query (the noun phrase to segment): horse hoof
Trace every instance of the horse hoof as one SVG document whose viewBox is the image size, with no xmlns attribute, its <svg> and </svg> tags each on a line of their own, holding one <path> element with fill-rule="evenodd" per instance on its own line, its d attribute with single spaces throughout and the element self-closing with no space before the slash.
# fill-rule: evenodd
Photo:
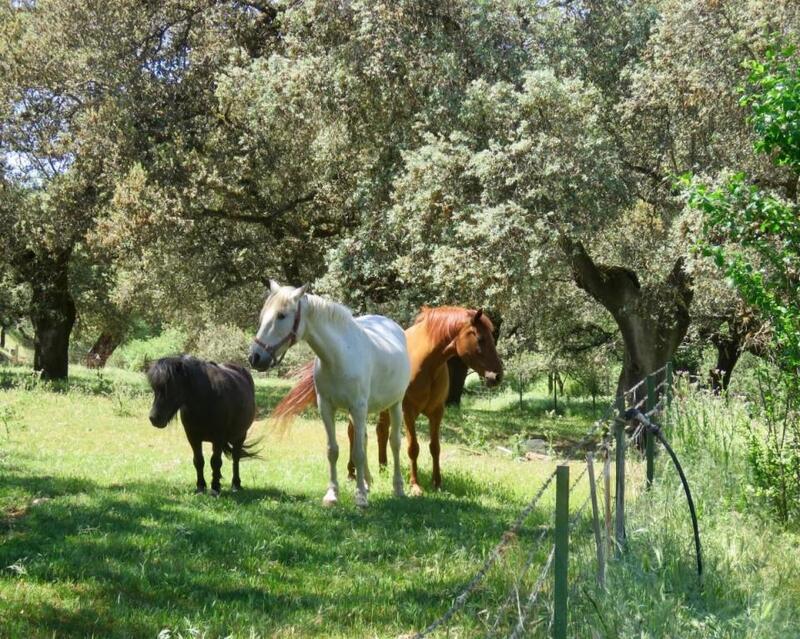
<svg viewBox="0 0 800 639">
<path fill-rule="evenodd" d="M 368 501 L 367 494 L 360 492 L 356 492 L 355 499 L 356 506 L 360 508 L 364 508 L 368 507 Z"/>
<path fill-rule="evenodd" d="M 356 480 L 356 479 L 355 475 L 352 475 L 348 474 L 347 479 L 349 481 L 355 482 Z"/>
<path fill-rule="evenodd" d="M 330 507 L 335 506 L 338 502 L 338 496 L 334 489 L 329 489 L 325 495 L 322 500 L 322 505 L 325 507 Z"/>
<path fill-rule="evenodd" d="M 218 498 L 220 495 L 220 490 L 212 488 L 209 492 L 209 495 L 213 497 Z"/>
<path fill-rule="evenodd" d="M 206 492 L 206 488 L 204 487 L 197 487 L 194 492 L 195 495 L 201 495 L 205 493 Z"/>
<path fill-rule="evenodd" d="M 379 467 L 379 473 L 381 474 L 385 474 L 388 470 L 388 465 L 386 464 L 380 464 Z"/>
<path fill-rule="evenodd" d="M 410 490 L 411 495 L 415 497 L 419 497 L 423 495 L 424 492 L 422 488 L 417 484 L 412 484 Z"/>
<path fill-rule="evenodd" d="M 232 493 L 236 493 L 241 491 L 241 487 L 242 486 L 232 485 L 231 490 Z"/>
<path fill-rule="evenodd" d="M 405 495 L 404 488 L 402 484 L 394 486 L 394 493 L 396 497 L 404 497 Z"/>
</svg>

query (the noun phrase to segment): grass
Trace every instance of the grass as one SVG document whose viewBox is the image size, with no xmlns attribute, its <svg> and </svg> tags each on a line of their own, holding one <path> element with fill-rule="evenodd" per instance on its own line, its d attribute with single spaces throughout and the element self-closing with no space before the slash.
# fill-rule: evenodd
<svg viewBox="0 0 800 639">
<path fill-rule="evenodd" d="M 676 472 L 665 453 L 657 459 L 656 482 L 652 490 L 641 494 L 628 510 L 629 549 L 622 559 L 611 564 L 606 592 L 593 585 L 594 559 L 590 548 L 584 546 L 573 563 L 580 576 L 575 579 L 573 591 L 573 636 L 632 637 L 731 638 L 784 638 L 800 636 L 800 531 L 783 529 L 768 518 L 764 505 L 754 499 L 749 489 L 745 453 L 747 429 L 754 423 L 747 403 L 714 397 L 700 391 L 684 389 L 679 395 L 665 431 L 685 468 L 698 512 L 705 567 L 703 581 L 697 579 L 691 526 L 687 504 Z M 598 635 L 592 635 L 589 629 L 598 629 Z"/>
<path fill-rule="evenodd" d="M 264 436 L 264 460 L 242 464 L 244 492 L 215 498 L 191 496 L 194 480 L 190 450 L 178 423 L 158 432 L 146 420 L 150 399 L 141 375 L 112 370 L 99 374 L 75 366 L 69 385 L 41 384 L 24 370 L 2 369 L 0 399 L 6 415 L 0 438 L 0 635 L 12 637 L 90 636 L 331 637 L 397 636 L 421 628 L 444 611 L 552 467 L 554 462 L 524 463 L 498 451 L 478 455 L 458 443 L 446 441 L 442 457 L 445 491 L 401 500 L 391 495 L 390 477 L 378 474 L 367 512 L 355 509 L 351 485 L 342 480 L 342 503 L 332 511 L 320 504 L 327 482 L 324 432 L 315 416 L 299 420 L 287 438 L 277 438 L 259 421 L 255 430 Z M 527 548 L 530 536 L 550 518 L 550 494 L 453 626 L 454 636 L 474 635 L 485 623 L 480 614 L 505 593 L 511 568 Z M 262 416 L 285 390 L 288 382 L 258 379 L 258 400 Z M 454 418 L 481 419 L 467 406 L 446 418 L 451 432 L 459 431 Z M 428 446 L 422 446 L 423 487 L 430 487 Z M 339 427 L 340 446 L 346 451 L 344 422 Z M 344 478 L 345 453 L 338 464 Z M 375 465 L 374 444 L 369 451 Z"/>
<path fill-rule="evenodd" d="M 76 367 L 69 385 L 41 384 L 21 368 L 0 370 L 0 637 L 402 637 L 429 624 L 449 606 L 553 467 L 553 459 L 525 463 L 504 452 L 527 437 L 540 436 L 558 449 L 587 430 L 595 414 L 589 401 L 569 400 L 558 415 L 534 389 L 520 406 L 513 392 L 468 394 L 461 409 L 447 411 L 442 461 L 446 491 L 417 498 L 393 498 L 389 476 L 377 474 L 368 511 L 358 512 L 353 503 L 352 486 L 342 480 L 342 502 L 336 509 L 324 510 L 319 503 L 328 479 L 323 430 L 313 412 L 298 421 L 289 436 L 280 439 L 265 427 L 264 417 L 291 382 L 258 378 L 259 421 L 254 430 L 264 436 L 264 460 L 242 464 L 244 492 L 215 498 L 191 495 L 194 479 L 189 448 L 178 423 L 158 432 L 146 422 L 150 397 L 141 375 L 112 369 L 101 374 Z M 596 587 L 593 542 L 587 517 L 578 520 L 571 539 L 570 637 L 704 637 L 800 637 L 800 536 L 763 518 L 747 487 L 743 434 L 751 421 L 747 406 L 686 391 L 679 395 L 667 434 L 685 465 L 700 517 L 706 573 L 702 586 L 695 577 L 691 529 L 678 478 L 660 454 L 655 488 L 641 493 L 643 467 L 632 453 L 629 471 L 628 552 L 609 565 L 606 590 Z M 485 637 L 509 591 L 524 601 L 549 551 L 549 543 L 535 541 L 543 531 L 549 539 L 554 491 L 548 490 L 539 506 L 464 607 L 435 637 Z M 527 626 L 530 636 L 545 637 L 553 603 L 549 579 Z M 515 621 L 516 602 L 501 617 L 497 635 L 505 636 Z M 420 458 L 423 486 L 430 489 L 430 457 L 424 444 Z M 585 479 L 571 496 L 572 509 L 585 500 Z M 517 580 L 516 573 L 531 552 L 532 570 Z M 344 422 L 338 427 L 340 447 L 346 451 Z M 368 454 L 375 465 L 373 438 Z M 344 477 L 345 452 L 338 463 Z"/>
</svg>

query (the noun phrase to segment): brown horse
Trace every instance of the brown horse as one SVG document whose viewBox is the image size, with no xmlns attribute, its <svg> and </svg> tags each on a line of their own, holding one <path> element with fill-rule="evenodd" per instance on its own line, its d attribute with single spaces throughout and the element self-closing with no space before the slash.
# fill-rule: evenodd
<svg viewBox="0 0 800 639">
<path fill-rule="evenodd" d="M 440 489 L 442 483 L 439 459 L 440 451 L 440 427 L 449 386 L 448 359 L 457 355 L 471 368 L 484 378 L 488 386 L 494 386 L 502 380 L 503 366 L 496 352 L 491 321 L 481 310 L 472 310 L 460 307 L 447 307 L 431 308 L 423 307 L 414 324 L 405 331 L 411 363 L 411 380 L 403 401 L 403 410 L 408 439 L 408 452 L 411 462 L 411 492 L 418 495 L 423 493 L 418 481 L 417 461 L 419 449 L 416 433 L 416 419 L 422 413 L 428 418 L 430 429 L 430 449 L 433 460 L 433 488 Z M 313 362 L 299 370 L 300 381 L 275 408 L 272 416 L 278 419 L 297 414 L 316 401 L 313 379 Z M 380 465 L 384 467 L 387 463 L 386 449 L 389 429 L 388 413 L 380 413 L 377 429 Z M 353 428 L 351 423 L 348 429 L 352 452 Z M 353 465 L 351 460 L 347 467 L 352 476 Z"/>
</svg>

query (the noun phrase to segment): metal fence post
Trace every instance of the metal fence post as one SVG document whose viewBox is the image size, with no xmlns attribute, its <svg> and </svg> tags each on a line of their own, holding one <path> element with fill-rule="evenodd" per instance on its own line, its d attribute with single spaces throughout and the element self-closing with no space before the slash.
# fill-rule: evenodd
<svg viewBox="0 0 800 639">
<path fill-rule="evenodd" d="M 567 633 L 568 599 L 568 555 L 569 533 L 569 466 L 565 465 L 557 466 L 556 483 L 555 540 L 554 571 L 554 600 L 553 639 L 566 639 Z"/>
<path fill-rule="evenodd" d="M 615 420 L 616 426 L 615 430 L 616 444 L 616 492 L 615 535 L 616 552 L 617 556 L 621 554 L 625 545 L 624 495 L 625 491 L 625 450 L 626 446 L 625 429 L 626 422 L 624 417 L 625 411 L 625 396 L 619 396 L 616 401 L 618 414 Z"/>
<path fill-rule="evenodd" d="M 646 485 L 648 488 L 652 485 L 654 478 L 654 438 L 649 429 L 644 428 L 645 440 L 646 464 Z M 646 390 L 647 394 L 646 401 L 646 413 L 650 411 L 656 406 L 655 377 L 653 374 L 649 374 L 646 379 Z"/>
</svg>

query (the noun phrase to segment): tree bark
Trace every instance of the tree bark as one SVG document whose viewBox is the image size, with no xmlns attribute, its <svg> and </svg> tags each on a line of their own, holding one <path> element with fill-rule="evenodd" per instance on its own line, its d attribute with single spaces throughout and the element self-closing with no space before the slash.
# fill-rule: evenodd
<svg viewBox="0 0 800 639">
<path fill-rule="evenodd" d="M 741 354 L 741 342 L 735 336 L 719 336 L 714 340 L 717 351 L 717 359 L 715 368 L 710 371 L 710 380 L 712 389 L 714 393 L 718 394 L 728 389 L 733 370 Z"/>
<path fill-rule="evenodd" d="M 109 331 L 103 331 L 85 357 L 85 365 L 89 368 L 104 368 L 109 358 L 120 344 L 122 340 L 122 336 Z"/>
<path fill-rule="evenodd" d="M 66 379 L 68 375 L 68 352 L 70 335 L 76 316 L 75 305 L 69 291 L 68 256 L 38 266 L 36 280 L 32 282 L 32 294 L 31 317 L 34 328 L 34 369 L 41 372 L 42 378 L 50 380 Z"/>
<path fill-rule="evenodd" d="M 460 406 L 466 377 L 469 370 L 465 363 L 458 356 L 450 358 L 447 362 L 449 377 L 449 387 L 448 396 L 445 405 Z"/>
<path fill-rule="evenodd" d="M 635 272 L 623 267 L 595 264 L 581 243 L 562 235 L 560 242 L 569 262 L 575 282 L 611 313 L 621 332 L 624 344 L 623 365 L 617 388 L 618 394 L 626 391 L 649 374 L 664 366 L 673 356 L 684 337 L 690 323 L 689 308 L 693 295 L 690 278 L 683 269 L 683 257 L 677 260 L 663 285 L 654 290 L 642 289 Z M 633 398 L 638 402 L 646 392 L 643 387 Z"/>
</svg>

